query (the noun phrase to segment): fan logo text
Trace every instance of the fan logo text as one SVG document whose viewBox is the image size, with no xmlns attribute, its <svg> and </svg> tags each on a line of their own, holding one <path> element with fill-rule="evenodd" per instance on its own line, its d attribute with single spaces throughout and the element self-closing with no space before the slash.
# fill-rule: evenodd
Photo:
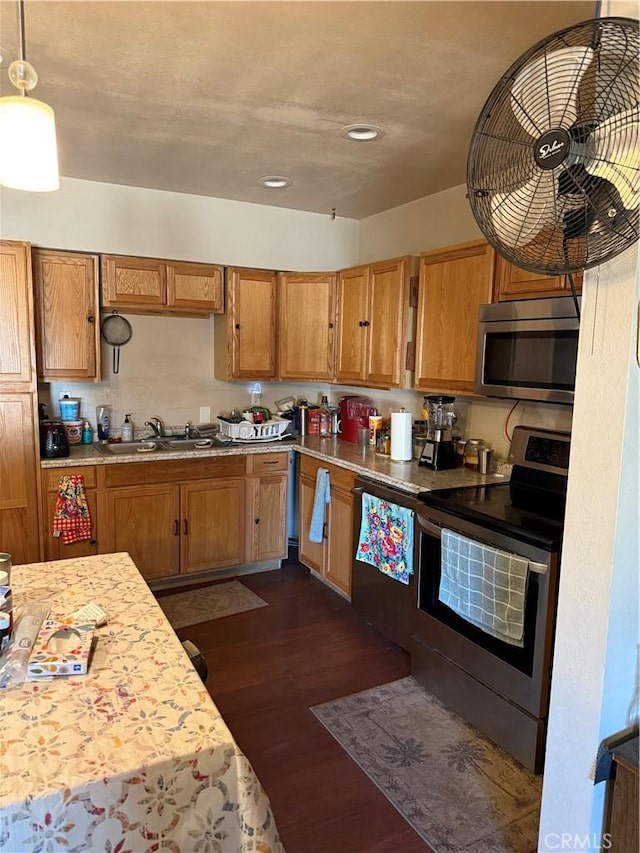
<svg viewBox="0 0 640 853">
<path fill-rule="evenodd" d="M 539 151 L 539 155 L 540 159 L 545 159 L 561 150 L 564 146 L 565 143 L 555 139 L 552 144 L 546 143 L 540 146 Z"/>
</svg>

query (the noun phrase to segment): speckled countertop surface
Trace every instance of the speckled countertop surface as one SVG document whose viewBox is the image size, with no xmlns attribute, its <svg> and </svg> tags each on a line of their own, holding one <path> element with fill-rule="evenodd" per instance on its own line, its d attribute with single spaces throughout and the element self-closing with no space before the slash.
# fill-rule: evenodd
<svg viewBox="0 0 640 853">
<path fill-rule="evenodd" d="M 413 494 L 434 489 L 499 482 L 508 479 L 511 467 L 504 463 L 498 463 L 496 472 L 486 475 L 459 468 L 447 471 L 434 472 L 427 468 L 419 466 L 417 460 L 406 462 L 392 462 L 389 457 L 378 454 L 372 448 L 359 446 L 336 438 L 320 438 L 314 436 L 301 439 L 211 448 L 201 450 L 138 452 L 108 456 L 100 452 L 95 445 L 72 446 L 70 456 L 65 458 L 40 460 L 42 469 L 78 467 L 93 465 L 131 463 L 228 455 L 242 455 L 290 450 L 334 464 Z"/>
</svg>

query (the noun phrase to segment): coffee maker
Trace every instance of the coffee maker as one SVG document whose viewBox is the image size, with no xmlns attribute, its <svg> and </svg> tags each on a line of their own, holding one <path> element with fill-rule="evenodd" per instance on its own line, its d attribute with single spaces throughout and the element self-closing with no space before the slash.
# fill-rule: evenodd
<svg viewBox="0 0 640 853">
<path fill-rule="evenodd" d="M 457 418 L 453 409 L 454 396 L 430 395 L 424 397 L 424 407 L 427 423 L 427 438 L 418 464 L 437 471 L 455 468 L 456 464 L 455 451 L 452 434 L 452 430 Z"/>
</svg>

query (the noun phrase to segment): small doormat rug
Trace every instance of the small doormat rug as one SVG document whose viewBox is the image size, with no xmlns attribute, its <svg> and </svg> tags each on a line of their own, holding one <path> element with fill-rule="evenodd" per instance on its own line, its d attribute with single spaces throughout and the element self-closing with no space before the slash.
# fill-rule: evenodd
<svg viewBox="0 0 640 853">
<path fill-rule="evenodd" d="M 214 585 L 210 587 L 184 592 L 158 598 L 158 602 L 174 629 L 182 628 L 246 611 L 267 606 L 266 602 L 237 580 Z"/>
<path fill-rule="evenodd" d="M 465 851 L 476 853 L 530 853 L 536 851 L 542 778 L 534 776 L 427 692 L 411 676 L 394 682 L 313 707 L 311 711 L 383 793 L 428 845 L 436 852 Z"/>
</svg>

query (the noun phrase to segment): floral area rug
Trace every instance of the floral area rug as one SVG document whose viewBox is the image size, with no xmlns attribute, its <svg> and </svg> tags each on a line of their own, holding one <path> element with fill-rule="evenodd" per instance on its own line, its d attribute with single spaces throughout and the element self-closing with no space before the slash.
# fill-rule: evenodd
<svg viewBox="0 0 640 853">
<path fill-rule="evenodd" d="M 466 851 L 476 853 L 531 853 L 536 850 L 542 782 L 459 717 L 448 711 L 440 701 L 428 693 L 411 676 L 391 683 L 313 707 L 311 711 L 384 794 L 428 845 L 435 851 Z"/>
<path fill-rule="evenodd" d="M 225 583 L 221 583 L 205 588 L 164 596 L 157 599 L 168 620 L 174 629 L 178 629 L 242 612 L 267 606 L 266 602 L 237 580 Z"/>
</svg>

